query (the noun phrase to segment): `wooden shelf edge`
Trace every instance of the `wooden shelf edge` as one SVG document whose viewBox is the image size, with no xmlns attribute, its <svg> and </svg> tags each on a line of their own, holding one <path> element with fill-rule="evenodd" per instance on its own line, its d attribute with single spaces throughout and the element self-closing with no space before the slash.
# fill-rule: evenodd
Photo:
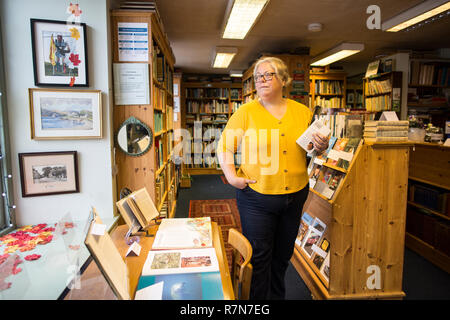
<svg viewBox="0 0 450 320">
<path fill-rule="evenodd" d="M 450 257 L 443 253 L 437 250 L 432 246 L 415 236 L 407 232 L 405 234 L 405 245 L 410 249 L 414 251 L 420 255 L 448 273 L 450 273 Z"/>
<path fill-rule="evenodd" d="M 176 206 L 177 204 L 177 200 L 174 200 L 172 209 L 170 213 L 169 214 L 169 218 L 174 218 Z"/>
<path fill-rule="evenodd" d="M 411 176 L 409 176 L 408 179 L 427 184 L 432 185 L 436 187 L 442 188 L 443 189 L 450 190 L 450 186 L 446 186 L 444 185 L 438 184 L 434 182 L 419 178 Z"/>
<path fill-rule="evenodd" d="M 445 214 L 438 212 L 432 209 L 426 207 L 422 205 L 416 203 L 412 201 L 407 201 L 408 205 L 410 205 L 419 209 L 421 209 L 428 212 L 429 213 L 442 219 L 444 219 L 450 221 L 450 217 L 445 215 Z"/>
<path fill-rule="evenodd" d="M 302 257 L 299 251 L 295 247 L 294 253 L 291 259 L 291 262 L 311 292 L 314 299 L 330 299 L 331 297 L 326 287 L 322 283 L 321 281 L 307 263 Z"/>
</svg>

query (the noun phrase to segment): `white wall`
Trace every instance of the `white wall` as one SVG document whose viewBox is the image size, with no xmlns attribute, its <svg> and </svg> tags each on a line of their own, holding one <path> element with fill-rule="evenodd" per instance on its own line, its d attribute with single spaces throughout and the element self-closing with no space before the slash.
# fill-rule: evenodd
<svg viewBox="0 0 450 320">
<path fill-rule="evenodd" d="M 89 79 L 90 88 L 80 88 L 101 90 L 103 105 L 103 138 L 94 140 L 69 140 L 39 141 L 30 139 L 30 123 L 28 89 L 35 87 L 34 83 L 30 26 L 30 18 L 66 21 L 69 15 L 65 12 L 70 1 L 52 0 L 2 0 L 0 5 L 6 78 L 6 89 L 11 150 L 12 168 L 14 191 L 14 203 L 17 207 L 16 212 L 16 222 L 18 226 L 32 224 L 56 222 L 69 211 L 74 220 L 83 220 L 87 218 L 91 205 L 95 207 L 102 218 L 112 218 L 114 208 L 114 185 L 111 173 L 111 149 L 113 138 L 111 132 L 111 112 L 110 108 L 111 86 L 109 23 L 109 0 L 77 0 L 82 11 L 81 22 L 87 23 L 87 36 Z M 22 198 L 19 169 L 18 153 L 29 152 L 65 151 L 76 150 L 78 154 L 78 161 L 80 193 Z"/>
</svg>

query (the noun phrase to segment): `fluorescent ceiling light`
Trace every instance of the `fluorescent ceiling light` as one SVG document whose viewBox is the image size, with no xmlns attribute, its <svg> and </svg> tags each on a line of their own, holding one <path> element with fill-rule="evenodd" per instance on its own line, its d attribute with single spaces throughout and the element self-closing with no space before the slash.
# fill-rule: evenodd
<svg viewBox="0 0 450 320">
<path fill-rule="evenodd" d="M 382 23 L 382 31 L 395 32 L 399 31 L 423 21 L 448 10 L 450 10 L 450 1 L 446 0 L 428 0 L 403 12 L 396 16 Z"/>
<path fill-rule="evenodd" d="M 216 47 L 215 53 L 213 61 L 213 68 L 228 68 L 229 65 L 233 59 L 237 52 L 237 48 L 231 47 Z"/>
<path fill-rule="evenodd" d="M 229 75 L 231 76 L 229 77 L 241 77 L 243 76 L 243 72 L 239 70 L 231 70 Z"/>
<path fill-rule="evenodd" d="M 326 52 L 319 55 L 312 59 L 311 66 L 325 66 L 354 54 L 358 53 L 364 49 L 364 44 L 352 43 L 342 43 L 336 47 Z"/>
<path fill-rule="evenodd" d="M 227 10 L 228 17 L 229 18 L 225 19 L 226 23 L 222 37 L 228 39 L 244 39 L 248 32 L 253 26 L 257 18 L 258 18 L 269 1 L 270 0 L 230 0 L 228 9 Z M 232 2 L 231 10 L 229 9 Z"/>
</svg>

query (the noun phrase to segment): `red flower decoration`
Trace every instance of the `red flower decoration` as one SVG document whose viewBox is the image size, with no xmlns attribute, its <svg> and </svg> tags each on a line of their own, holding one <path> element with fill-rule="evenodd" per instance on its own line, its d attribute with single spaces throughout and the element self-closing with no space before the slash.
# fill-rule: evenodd
<svg viewBox="0 0 450 320">
<path fill-rule="evenodd" d="M 69 86 L 72 87 L 73 87 L 73 86 L 75 82 L 75 77 L 71 77 Z"/>
<path fill-rule="evenodd" d="M 79 60 L 79 54 L 74 54 L 72 53 L 69 57 L 69 59 L 72 63 L 74 66 L 78 66 L 81 62 L 81 60 Z"/>
</svg>

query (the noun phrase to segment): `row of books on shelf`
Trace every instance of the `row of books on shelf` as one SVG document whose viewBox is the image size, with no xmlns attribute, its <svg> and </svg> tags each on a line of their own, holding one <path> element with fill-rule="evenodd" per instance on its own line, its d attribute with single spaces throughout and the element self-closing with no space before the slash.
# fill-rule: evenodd
<svg viewBox="0 0 450 320">
<path fill-rule="evenodd" d="M 153 45 L 152 66 L 153 78 L 157 80 L 160 84 L 164 84 L 170 93 L 172 93 L 173 87 L 173 73 L 169 66 L 167 65 L 165 57 L 162 51 L 158 45 L 154 41 Z"/>
<path fill-rule="evenodd" d="M 436 216 L 414 207 L 408 205 L 406 220 L 406 232 L 420 239 L 428 244 L 436 250 L 441 252 L 450 257 L 450 247 L 449 243 L 450 225 L 449 221 Z"/>
<path fill-rule="evenodd" d="M 236 88 L 231 88 L 230 91 L 230 99 L 242 99 L 242 89 Z"/>
<path fill-rule="evenodd" d="M 228 113 L 229 111 L 229 105 L 228 101 L 218 100 L 212 100 L 207 102 L 203 101 L 202 102 L 196 101 L 186 101 L 186 109 L 188 113 Z"/>
<path fill-rule="evenodd" d="M 366 121 L 364 125 L 364 131 L 363 136 L 366 142 L 392 141 L 408 141 L 409 125 L 409 121 L 405 120 L 403 121 Z"/>
<path fill-rule="evenodd" d="M 225 114 L 187 114 L 186 117 L 186 123 L 188 124 L 192 124 L 196 121 L 206 122 L 207 123 L 212 122 L 215 124 L 226 124 L 228 120 L 228 116 Z"/>
<path fill-rule="evenodd" d="M 204 155 L 200 153 L 192 154 L 190 163 L 185 163 L 186 168 L 198 168 L 219 169 L 220 167 L 218 163 L 217 157 L 212 155 Z"/>
<path fill-rule="evenodd" d="M 186 88 L 186 97 L 187 99 L 192 98 L 207 98 L 224 99 L 228 99 L 229 95 L 229 89 L 227 88 Z"/>
<path fill-rule="evenodd" d="M 415 60 L 411 61 L 410 84 L 415 85 L 429 85 L 450 86 L 450 67 L 449 63 L 445 64 L 433 63 L 427 63 Z"/>
<path fill-rule="evenodd" d="M 364 122 L 369 121 L 374 119 L 375 114 L 370 112 L 364 111 L 357 111 L 349 112 L 337 111 L 337 112 L 326 114 L 322 114 L 316 118 L 321 120 L 330 130 L 331 137 L 342 138 L 359 137 L 360 139 L 363 135 L 363 126 Z"/>
<path fill-rule="evenodd" d="M 327 225 L 317 217 L 314 217 L 307 212 L 303 212 L 297 236 L 295 242 L 297 248 L 303 252 L 313 263 L 317 268 L 322 276 L 329 282 L 330 256 L 330 241 L 324 236 L 326 231 Z"/>
<path fill-rule="evenodd" d="M 414 203 L 442 214 L 450 217 L 450 192 L 447 190 L 418 182 L 410 180 L 408 187 L 409 189 L 408 200 Z"/>
<path fill-rule="evenodd" d="M 164 114 L 161 112 L 154 112 L 154 132 L 157 133 L 163 130 L 164 130 Z"/>
<path fill-rule="evenodd" d="M 316 96 L 314 102 L 314 106 L 320 106 L 320 107 L 328 109 L 333 108 L 344 108 L 344 102 L 342 98 L 340 97 L 326 97 Z M 312 102 L 312 97 L 310 96 L 309 98 L 310 102 L 310 106 Z"/>
<path fill-rule="evenodd" d="M 156 138 L 155 141 L 155 158 L 156 166 L 159 168 L 163 166 L 164 162 L 163 144 L 163 140 L 159 138 Z"/>
<path fill-rule="evenodd" d="M 382 81 L 376 80 L 369 80 L 365 82 L 365 91 L 366 95 L 375 95 L 379 94 L 390 93 L 392 89 L 390 78 L 385 80 L 380 80 Z"/>
<path fill-rule="evenodd" d="M 161 202 L 163 197 L 166 190 L 166 174 L 164 170 L 162 171 L 160 175 L 156 177 L 155 182 L 155 202 L 158 206 Z"/>
<path fill-rule="evenodd" d="M 166 104 L 165 103 L 165 91 L 157 86 L 154 85 L 153 88 L 153 105 L 154 109 L 164 110 Z"/>
<path fill-rule="evenodd" d="M 369 97 L 365 99 L 365 108 L 367 111 L 371 111 L 376 112 L 383 111 L 392 110 L 392 104 L 390 95 L 380 95 L 382 96 Z"/>
<path fill-rule="evenodd" d="M 173 122 L 174 118 L 173 113 L 174 115 L 173 106 L 167 106 L 166 111 L 166 117 L 165 115 L 166 121 L 166 130 L 170 130 L 173 129 Z"/>
<path fill-rule="evenodd" d="M 253 78 L 249 78 L 243 82 L 243 94 L 248 94 L 252 92 L 255 88 L 254 87 Z"/>
<path fill-rule="evenodd" d="M 343 94 L 343 82 L 335 80 L 316 80 L 315 83 L 315 94 Z"/>
</svg>

